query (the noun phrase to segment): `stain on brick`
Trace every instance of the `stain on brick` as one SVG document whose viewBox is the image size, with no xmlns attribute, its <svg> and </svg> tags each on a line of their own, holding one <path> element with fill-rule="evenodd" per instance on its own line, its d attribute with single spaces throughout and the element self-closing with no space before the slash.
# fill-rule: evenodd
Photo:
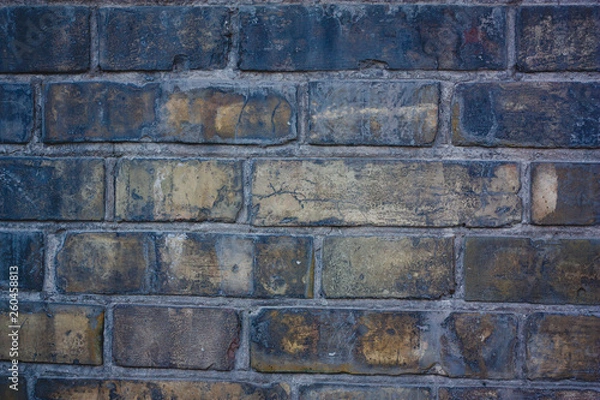
<svg viewBox="0 0 600 400">
<path fill-rule="evenodd" d="M 114 311 L 114 327 L 113 350 L 116 365 L 128 367 L 152 367 L 227 371 L 233 369 L 236 349 L 239 345 L 240 321 L 236 311 L 224 309 L 137 306 L 118 305 Z"/>
<path fill-rule="evenodd" d="M 0 143 L 26 143 L 31 139 L 33 126 L 33 97 L 30 85 L 22 84 L 14 84 L 0 83 Z M 0 16 L 2 11 L 0 9 Z"/>
<path fill-rule="evenodd" d="M 102 361 L 103 326 L 104 311 L 101 307 L 91 306 L 39 303 L 21 303 L 19 305 L 19 317 L 22 327 L 19 331 L 19 362 L 53 363 L 66 364 L 101 365 Z M 7 353 L 11 346 L 8 325 L 3 324 L 0 330 L 1 360 L 11 360 Z M 7 302 L 0 312 L 0 317 L 5 321 L 9 321 Z"/>
<path fill-rule="evenodd" d="M 303 71 L 356 69 L 372 63 L 380 63 L 391 69 L 456 70 L 503 69 L 506 64 L 505 21 L 506 9 L 498 7 L 410 6 L 391 7 L 383 5 L 348 5 L 303 6 L 298 5 L 282 6 L 241 7 L 241 35 L 239 68 L 243 70 L 268 71 Z"/>
<path fill-rule="evenodd" d="M 100 67 L 104 70 L 170 70 L 175 67 L 194 70 L 225 68 L 227 61 L 227 53 L 230 45 L 229 12 L 226 7 L 150 7 L 100 8 L 98 22 L 100 41 L 99 57 Z"/>
<path fill-rule="evenodd" d="M 560 390 L 532 389 L 494 388 L 439 388 L 439 400 L 479 400 L 483 399 L 496 400 L 592 400 L 597 400 L 600 396 L 600 392 L 589 390 Z"/>
<path fill-rule="evenodd" d="M 40 6 L 36 7 L 5 7 L 0 10 L 0 35 L 3 39 L 0 43 L 0 73 L 62 72 L 79 72 L 87 70 L 90 64 L 90 28 L 89 24 L 90 10 L 86 7 L 56 6 Z"/>
<path fill-rule="evenodd" d="M 340 400 L 345 399 L 360 400 L 383 399 L 425 400 L 429 400 L 433 398 L 430 390 L 425 388 L 407 388 L 378 386 L 338 385 L 315 384 L 313 385 L 300 387 L 300 400 Z"/>
<path fill-rule="evenodd" d="M 321 161 L 299 160 L 259 160 L 254 165 L 252 187 L 253 223 L 260 226 L 295 225 L 329 225 L 340 226 L 367 225 L 390 226 L 501 226 L 521 221 L 521 201 L 517 195 L 520 185 L 518 165 L 509 163 L 483 162 L 418 162 L 359 160 L 327 160 Z"/>
<path fill-rule="evenodd" d="M 22 376 L 17 376 L 15 382 L 11 380 L 16 377 L 1 374 L 0 379 L 0 397 L 4 400 L 28 400 L 27 379 Z M 13 390 L 15 384 L 17 385 L 18 391 Z"/>
<path fill-rule="evenodd" d="M 118 220 L 137 221 L 172 221 L 177 220 L 200 221 L 211 220 L 233 222 L 242 205 L 241 172 L 241 162 L 212 160 L 166 160 L 136 159 L 134 160 L 122 160 L 117 167 L 116 190 L 116 216 Z"/>
<path fill-rule="evenodd" d="M 70 159 L 18 158 L 1 158 L 0 164 L 0 218 L 6 220 L 77 220 L 82 221 L 91 220 L 98 221 L 104 217 L 104 165 L 102 160 L 85 158 Z"/>
<path fill-rule="evenodd" d="M 315 144 L 374 145 L 425 146 L 432 145 L 437 133 L 438 117 L 439 85 L 385 81 L 368 83 L 354 82 L 333 83 L 321 82 L 313 82 L 309 84 L 310 102 L 310 125 L 309 142 Z"/>
<path fill-rule="evenodd" d="M 597 382 L 600 378 L 600 365 L 598 361 L 600 357 L 600 318 L 592 316 L 576 316 L 536 313 L 529 317 L 526 326 L 526 362 L 527 378 L 532 379 L 573 379 L 593 382 Z"/>
<path fill-rule="evenodd" d="M 328 237 L 324 239 L 323 252 L 323 288 L 325 296 L 329 298 L 437 298 L 450 293 L 453 288 L 453 273 L 454 255 L 452 238 L 410 237 Z"/>
<path fill-rule="evenodd" d="M 43 286 L 44 274 L 44 238 L 42 232 L 22 232 L 0 232 L 0 288 L 8 291 L 10 283 L 9 272 L 15 272 L 10 270 L 11 266 L 17 266 L 18 286 L 19 291 L 24 290 L 41 291 Z"/>
<path fill-rule="evenodd" d="M 520 8 L 517 14 L 517 35 L 516 39 L 517 47 L 517 69 L 528 72 L 551 71 L 600 71 L 600 9 L 596 6 L 536 6 Z"/>
<path fill-rule="evenodd" d="M 600 221 L 600 164 L 588 163 L 535 163 L 532 169 L 532 186 L 531 190 L 532 206 L 532 222 L 539 225 L 597 225 Z"/>
<path fill-rule="evenodd" d="M 465 241 L 465 299 L 469 301 L 524 302 L 551 304 L 588 304 L 592 305 L 600 303 L 600 240 L 592 239 L 578 239 L 574 240 L 564 239 L 539 240 L 503 237 L 471 237 Z"/>
<path fill-rule="evenodd" d="M 452 105 L 452 120 L 453 142 L 458 145 L 465 146 L 471 145 L 493 147 L 499 146 L 549 148 L 600 148 L 600 121 L 597 117 L 600 113 L 600 83 L 546 82 L 497 83 L 462 84 L 458 86 Z"/>
</svg>

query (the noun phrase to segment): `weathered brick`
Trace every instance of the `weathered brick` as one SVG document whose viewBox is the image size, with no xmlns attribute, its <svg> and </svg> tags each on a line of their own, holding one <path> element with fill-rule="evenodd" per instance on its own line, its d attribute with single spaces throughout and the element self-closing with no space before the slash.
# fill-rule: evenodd
<svg viewBox="0 0 600 400">
<path fill-rule="evenodd" d="M 206 220 L 233 221 L 242 205 L 241 172 L 241 162 L 214 160 L 187 160 L 127 159 L 119 162 L 117 167 L 116 188 L 116 216 L 118 220 L 139 221 L 168 221 L 179 220 L 202 221 Z"/>
<path fill-rule="evenodd" d="M 93 293 L 106 294 L 127 293 L 131 294 L 148 292 L 148 283 L 146 277 L 146 272 L 150 266 L 154 264 L 155 255 L 153 238 L 149 234 L 143 233 L 76 233 L 68 234 L 56 258 L 56 280 L 59 291 L 69 293 Z"/>
<path fill-rule="evenodd" d="M 4 400 L 28 400 L 27 381 L 23 376 L 17 376 L 15 382 L 11 381 L 13 378 L 13 376 L 0 375 L 0 397 Z M 16 391 L 10 387 L 16 384 L 17 391 Z"/>
<path fill-rule="evenodd" d="M 310 125 L 309 142 L 315 144 L 376 145 L 426 146 L 433 144 L 437 133 L 438 117 L 439 85 L 432 83 L 426 84 L 387 81 L 366 83 L 356 82 L 333 83 L 323 82 L 313 82 L 309 84 L 310 104 Z"/>
<path fill-rule="evenodd" d="M 527 375 L 529 379 L 573 379 L 597 382 L 600 378 L 600 327 L 600 318 L 592 316 L 573 316 L 536 313 L 528 318 L 526 329 L 526 363 Z"/>
<path fill-rule="evenodd" d="M 44 274 L 43 259 L 44 261 L 44 238 L 42 232 L 0 232 L 0 289 L 8 290 L 10 282 L 9 275 L 11 265 L 17 267 L 18 285 L 18 290 L 28 290 L 41 291 L 43 286 Z"/>
<path fill-rule="evenodd" d="M 520 186 L 519 169 L 516 164 L 491 162 L 415 162 L 345 159 L 312 161 L 308 160 L 260 160 L 254 163 L 252 187 L 253 223 L 261 226 L 282 225 L 308 225 L 451 226 L 459 225 L 472 226 L 501 226 L 519 221 L 521 217 L 521 202 L 517 194 Z"/>
<path fill-rule="evenodd" d="M 600 148 L 600 122 L 596 116 L 600 114 L 600 83 L 544 82 L 519 82 L 517 83 L 483 83 L 459 85 L 452 103 L 452 120 L 453 142 L 459 145 L 466 145 L 553 148 Z"/>
<path fill-rule="evenodd" d="M 31 86 L 24 84 L 14 84 L 0 83 L 0 143 L 27 143 L 30 139 L 32 135 L 33 123 L 33 100 Z"/>
<path fill-rule="evenodd" d="M 103 326 L 104 310 L 100 307 L 90 306 L 38 303 L 26 303 L 20 302 L 19 307 L 18 321 L 23 326 L 19 329 L 18 358 L 20 362 L 101 365 L 102 360 Z M 7 335 L 13 331 L 6 324 L 2 324 L 0 331 L 1 360 L 10 360 L 8 352 L 11 347 L 11 338 Z M 0 312 L 0 316 L 3 321 L 9 321 L 8 307 L 5 303 Z"/>
<path fill-rule="evenodd" d="M 186 234 L 164 234 L 158 240 L 157 248 L 158 260 L 158 293 L 169 294 L 242 296 L 247 297 L 312 297 L 312 241 L 305 237 L 267 236 L 255 237 L 249 236 L 188 233 Z"/>
<path fill-rule="evenodd" d="M 437 298 L 450 293 L 453 287 L 453 271 L 454 257 L 453 238 L 414 237 L 326 237 L 323 246 L 323 290 L 326 297 L 335 298 L 369 297 L 382 298 Z"/>
<path fill-rule="evenodd" d="M 165 7 L 154 7 L 100 8 L 98 22 L 100 42 L 99 58 L 100 66 L 103 70 L 170 70 L 176 66 L 192 69 L 210 69 L 225 68 L 227 61 L 227 52 L 229 48 L 229 10 L 224 7 Z"/>
<path fill-rule="evenodd" d="M 589 390 L 570 390 L 530 389 L 495 388 L 439 388 L 439 400 L 479 400 L 483 399 L 504 400 L 597 400 L 600 396 L 600 392 Z"/>
<path fill-rule="evenodd" d="M 305 6 L 296 5 L 281 6 L 241 7 L 241 35 L 239 67 L 243 70 L 283 71 L 356 69 L 371 63 L 382 63 L 391 69 L 455 70 L 501 69 L 506 65 L 505 20 L 506 9 L 498 7 L 414 6 L 391 7 L 383 5 L 345 5 Z"/>
<path fill-rule="evenodd" d="M 341 386 L 320 384 L 300 387 L 300 400 L 359 400 L 382 399 L 426 400 L 432 399 L 432 395 L 430 389 L 420 388 L 410 388 L 371 386 L 345 385 Z"/>
<path fill-rule="evenodd" d="M 267 386 L 261 386 L 249 383 L 221 382 L 173 381 L 155 380 L 151 381 L 119 380 L 69 379 L 38 379 L 36 386 L 36 396 L 41 400 L 86 399 L 94 398 L 101 399 L 107 399 L 111 398 L 126 399 L 132 398 L 139 399 L 224 399 L 257 400 L 267 399 L 272 400 L 289 400 L 289 387 L 285 384 L 278 384 Z"/>
<path fill-rule="evenodd" d="M 528 72 L 547 71 L 600 71 L 600 8 L 596 6 L 536 6 L 520 8 L 517 14 L 517 69 Z"/>
<path fill-rule="evenodd" d="M 239 345 L 240 320 L 235 311 L 225 309 L 191 308 L 143 306 L 131 306 L 121 305 L 114 309 L 114 327 L 113 352 L 116 363 L 121 366 L 196 369 L 231 370 L 234 364 L 236 350 Z"/>
<path fill-rule="evenodd" d="M 15 158 L 1 158 L 0 166 L 0 218 L 7 220 L 100 220 L 104 217 L 104 166 L 102 160 L 85 158 L 73 159 Z"/>
<path fill-rule="evenodd" d="M 503 314 L 453 313 L 443 322 L 444 333 L 441 339 L 441 362 L 444 369 L 449 376 L 456 377 L 467 377 L 489 379 L 507 379 L 516 378 L 516 369 L 515 365 L 516 355 L 515 347 L 517 340 L 517 321 L 513 315 Z"/>
<path fill-rule="evenodd" d="M 595 225 L 600 223 L 600 164 L 586 163 L 535 163 L 532 168 L 532 186 L 531 190 L 532 204 L 532 220 L 535 224 L 544 225 Z"/>
<path fill-rule="evenodd" d="M 600 240 L 594 239 L 569 240 L 565 239 L 537 240 L 522 238 L 498 237 L 471 237 L 465 241 L 465 300 L 472 301 L 512 302 L 526 302 L 552 304 L 600 304 L 600 278 L 597 272 L 600 268 Z"/>
<path fill-rule="evenodd" d="M 88 7 L 56 6 L 41 6 L 37 7 L 7 7 L 0 9 L 0 73 L 56 72 L 74 72 L 88 70 L 90 63 L 90 28 L 89 24 L 90 12 Z"/>
</svg>

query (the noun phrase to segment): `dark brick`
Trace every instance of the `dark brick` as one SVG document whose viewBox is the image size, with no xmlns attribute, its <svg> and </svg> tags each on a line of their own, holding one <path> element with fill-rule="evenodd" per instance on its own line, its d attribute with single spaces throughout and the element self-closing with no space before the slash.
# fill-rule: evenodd
<svg viewBox="0 0 600 400">
<path fill-rule="evenodd" d="M 507 379 L 516 378 L 516 369 L 515 365 L 516 355 L 515 349 L 517 341 L 517 322 L 514 316 L 506 314 L 453 313 L 443 322 L 444 333 L 441 339 L 441 357 L 443 368 L 450 377 L 466 377 L 488 379 Z"/>
<path fill-rule="evenodd" d="M 521 220 L 521 201 L 517 194 L 520 186 L 519 169 L 516 164 L 491 162 L 433 162 L 355 159 L 305 160 L 271 160 L 257 160 L 254 165 L 252 184 L 253 224 L 264 226 L 291 225 L 320 225 L 349 226 L 356 225 L 401 226 L 502 226 Z"/>
<path fill-rule="evenodd" d="M 392 387 L 370 386 L 346 385 L 335 385 L 316 384 L 308 386 L 302 386 L 300 389 L 300 400 L 360 400 L 383 399 L 424 400 L 429 400 L 433 398 L 430 390 L 423 388 L 410 388 Z"/>
<path fill-rule="evenodd" d="M 600 303 L 600 277 L 597 272 L 600 268 L 600 240 L 588 239 L 570 240 L 564 239 L 538 240 L 503 237 L 467 238 L 464 262 L 465 266 L 465 299 L 469 301 L 522 302 L 553 304 L 587 304 L 594 305 Z"/>
<path fill-rule="evenodd" d="M 449 294 L 453 286 L 453 275 L 454 255 L 452 238 L 412 237 L 326 237 L 323 246 L 323 290 L 326 297 L 333 298 L 351 298 L 356 297 L 379 298 L 438 298 L 445 294 Z"/>
<path fill-rule="evenodd" d="M 42 232 L 0 232 L 0 289 L 8 290 L 10 281 L 9 276 L 9 268 L 12 266 L 18 266 L 18 290 L 26 290 L 41 291 L 43 286 L 44 274 L 44 269 L 43 265 L 44 257 L 44 238 Z"/>
<path fill-rule="evenodd" d="M 114 327 L 113 350 L 115 361 L 119 366 L 196 369 L 229 370 L 233 369 L 236 350 L 239 345 L 240 320 L 235 311 L 225 309 L 133 306 L 122 305 L 114 309 Z"/>
<path fill-rule="evenodd" d="M 439 393 L 439 400 L 479 400 L 483 399 L 498 400 L 598 400 L 600 397 L 600 392 L 591 390 L 531 389 L 493 388 L 440 388 Z"/>
<path fill-rule="evenodd" d="M 517 14 L 517 66 L 519 70 L 530 72 L 545 71 L 600 71 L 600 6 L 536 6 L 520 8 Z"/>
<path fill-rule="evenodd" d="M 388 81 L 367 83 L 355 82 L 334 83 L 320 82 L 309 83 L 310 103 L 310 125 L 309 142 L 315 144 L 376 145 L 426 146 L 433 144 L 437 133 L 438 117 L 439 85 Z"/>
<path fill-rule="evenodd" d="M 14 84 L 0 83 L 0 143 L 26 143 L 31 139 L 33 126 L 33 100 L 31 86 L 24 84 Z"/>
<path fill-rule="evenodd" d="M 36 386 L 36 397 L 41 400 L 55 400 L 92 398 L 99 399 L 219 399 L 260 400 L 264 399 L 275 400 L 289 400 L 289 387 L 285 384 L 278 384 L 267 386 L 261 386 L 249 383 L 221 382 L 175 381 L 155 380 L 151 381 L 129 380 L 60 379 L 38 379 Z"/>
<path fill-rule="evenodd" d="M 526 342 L 527 348 L 526 359 L 527 378 L 532 379 L 573 379 L 596 382 L 600 379 L 600 331 L 600 318 L 592 316 L 573 316 L 536 313 L 528 318 L 526 329 Z"/>
<path fill-rule="evenodd" d="M 597 225 L 600 221 L 600 164 L 586 163 L 535 163 L 532 169 L 532 186 L 531 190 L 532 204 L 532 219 L 535 224 L 544 225 Z"/>
<path fill-rule="evenodd" d="M 100 220 L 104 217 L 104 165 L 101 160 L 84 158 L 76 159 L 11 158 L 1 158 L 0 163 L 0 218 L 7 220 Z"/>
<path fill-rule="evenodd" d="M 210 69 L 225 68 L 227 61 L 227 54 L 230 42 L 229 35 L 229 10 L 224 7 L 131 7 L 127 8 L 100 8 L 99 13 L 98 24 L 100 40 L 100 65 L 103 70 L 170 70 L 176 67 L 194 69 Z"/>
<path fill-rule="evenodd" d="M 600 121 L 597 117 L 600 113 L 600 84 L 596 83 L 541 82 L 497 83 L 462 84 L 458 86 L 452 105 L 452 120 L 453 142 L 459 145 L 466 145 L 553 148 L 600 148 Z"/>
<path fill-rule="evenodd" d="M 0 375 L 0 398 L 4 400 L 28 400 L 27 381 L 22 375 L 22 371 L 19 371 L 19 376 L 15 377 L 8 375 Z M 18 390 L 16 391 L 14 390 L 15 386 Z M 7 369 L 11 367 L 10 366 L 5 368 Z"/>
<path fill-rule="evenodd" d="M 243 70 L 283 71 L 356 69 L 374 63 L 381 63 L 392 69 L 457 70 L 502 69 L 506 64 L 505 23 L 505 9 L 500 7 L 402 6 L 393 8 L 383 5 L 342 5 L 308 6 L 282 6 L 241 7 L 241 35 L 239 67 Z"/>
<path fill-rule="evenodd" d="M 54 6 L 43 6 L 39 7 L 8 7 L 0 9 L 0 73 L 56 72 L 75 72 L 88 70 L 90 62 L 90 29 L 89 24 L 90 12 L 88 7 Z"/>
<path fill-rule="evenodd" d="M 98 365 L 102 364 L 103 325 L 104 315 L 104 308 L 93 306 L 19 302 L 18 322 L 22 325 L 19 331 L 19 343 L 18 358 L 21 362 Z M 13 330 L 3 323 L 0 327 L 0 360 L 12 360 L 8 353 L 11 346 L 11 339 L 8 335 Z M 9 321 L 8 304 L 4 303 L 0 316 L 3 321 Z"/>
</svg>

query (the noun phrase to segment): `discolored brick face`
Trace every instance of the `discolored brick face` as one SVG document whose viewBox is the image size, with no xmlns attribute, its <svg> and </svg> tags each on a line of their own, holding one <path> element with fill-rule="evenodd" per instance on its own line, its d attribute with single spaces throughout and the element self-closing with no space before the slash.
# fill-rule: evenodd
<svg viewBox="0 0 600 400">
<path fill-rule="evenodd" d="M 17 391 L 11 388 L 12 383 L 9 379 L 12 377 L 8 376 L 0 376 L 0 398 L 8 400 L 28 400 L 27 381 L 24 377 L 19 377 L 19 387 L 18 385 L 19 390 Z"/>
<path fill-rule="evenodd" d="M 589 390 L 547 390 L 503 388 L 439 388 L 439 400 L 478 400 L 482 399 L 505 400 L 512 400 L 514 399 L 525 400 L 595 400 L 600 396 L 600 392 Z"/>
<path fill-rule="evenodd" d="M 33 123 L 33 96 L 30 85 L 22 84 L 10 84 L 0 83 L 0 143 L 25 143 L 29 141 L 32 135 Z"/>
<path fill-rule="evenodd" d="M 323 290 L 326 298 L 437 298 L 450 293 L 453 287 L 453 265 L 454 255 L 452 238 L 410 237 L 329 237 L 324 240 L 323 251 Z"/>
<path fill-rule="evenodd" d="M 362 386 L 354 385 L 345 385 L 341 386 L 321 384 L 317 384 L 309 386 L 304 386 L 300 388 L 300 400 L 332 400 L 347 399 L 358 400 L 381 399 L 392 399 L 421 400 L 430 400 L 432 397 L 430 390 L 422 388 L 379 387 Z"/>
<path fill-rule="evenodd" d="M 16 265 L 18 273 L 18 288 L 22 290 L 41 291 L 43 286 L 44 276 L 44 235 L 40 232 L 31 232 L 21 231 L 19 232 L 0 232 L 0 287 L 4 290 L 9 290 L 10 282 L 10 272 L 15 272 L 9 268 Z"/>
</svg>

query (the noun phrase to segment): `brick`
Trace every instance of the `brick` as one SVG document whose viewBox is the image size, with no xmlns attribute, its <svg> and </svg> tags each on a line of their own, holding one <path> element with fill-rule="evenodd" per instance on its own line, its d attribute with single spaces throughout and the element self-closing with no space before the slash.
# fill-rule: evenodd
<svg viewBox="0 0 600 400">
<path fill-rule="evenodd" d="M 11 266 L 17 266 L 18 286 L 18 290 L 24 290 L 41 291 L 43 286 L 44 274 L 44 269 L 43 265 L 44 257 L 44 238 L 42 232 L 0 232 L 0 288 L 8 291 L 10 283 L 9 275 Z"/>
<path fill-rule="evenodd" d="M 596 272 L 600 267 L 600 239 L 581 239 L 571 240 L 567 239 L 535 240 L 527 238 L 491 237 L 471 237 L 465 241 L 465 297 L 466 301 L 525 302 L 551 304 L 587 304 L 594 305 L 600 303 L 600 278 Z"/>
<path fill-rule="evenodd" d="M 28 400 L 27 381 L 22 375 L 17 377 L 15 381 L 10 380 L 14 378 L 12 376 L 2 375 L 0 378 L 0 397 L 4 400 Z M 14 389 L 16 383 L 18 392 L 11 388 L 11 385 Z M 8 369 L 9 367 L 5 367 Z"/>
<path fill-rule="evenodd" d="M 356 225 L 401 226 L 501 226 L 521 221 L 521 203 L 517 193 L 520 187 L 519 170 L 517 164 L 488 162 L 415 162 L 351 159 L 315 160 L 258 160 L 254 165 L 252 188 L 252 220 L 255 225 L 266 226 L 289 225 L 322 225 L 349 226 Z"/>
<path fill-rule="evenodd" d="M 286 400 L 290 398 L 289 394 L 290 388 L 285 384 L 276 384 L 268 386 L 261 386 L 248 383 L 222 382 L 175 381 L 155 380 L 151 381 L 129 380 L 63 379 L 38 379 L 36 386 L 36 396 L 41 400 L 84 399 L 90 398 L 105 399 L 112 398 L 161 399 L 224 399 L 257 400 L 267 399 L 274 400 Z"/>
<path fill-rule="evenodd" d="M 323 272 L 322 285 L 325 296 L 329 298 L 352 298 L 356 297 L 377 298 L 438 298 L 451 292 L 453 288 L 453 267 L 454 255 L 452 238 L 414 237 L 326 237 L 323 246 Z"/>
<path fill-rule="evenodd" d="M 345 5 L 305 6 L 296 5 L 281 6 L 240 7 L 241 33 L 239 68 L 244 70 L 286 71 L 342 70 L 356 69 L 373 64 L 382 64 L 391 69 L 456 70 L 503 69 L 506 64 L 506 45 L 505 40 L 506 10 L 500 7 L 414 6 L 391 7 L 384 5 Z"/>
<path fill-rule="evenodd" d="M 108 7 L 99 9 L 98 25 L 100 41 L 99 48 L 99 57 L 100 67 L 104 70 L 170 70 L 176 67 L 188 68 L 193 70 L 202 69 L 217 69 L 226 67 L 228 50 L 230 45 L 229 12 L 226 7 L 164 7 L 134 7 L 116 8 Z"/>
<path fill-rule="evenodd" d="M 517 50 L 517 69 L 527 72 L 552 71 L 600 71 L 600 8 L 596 6 L 541 6 L 537 7 L 521 7 L 517 13 L 516 36 Z"/>
<path fill-rule="evenodd" d="M 172 221 L 177 220 L 200 221 L 210 220 L 219 221 L 234 221 L 242 204 L 241 173 L 241 162 L 213 160 L 176 160 L 129 159 L 118 162 L 116 181 L 116 216 L 117 220 L 138 221 Z"/>
<path fill-rule="evenodd" d="M 30 85 L 24 84 L 14 84 L 0 83 L 0 143 L 14 143 L 21 144 L 26 143 L 31 139 L 33 126 L 33 102 L 32 91 Z M 2 11 L 0 9 L 0 16 Z"/>
<path fill-rule="evenodd" d="M 148 284 L 145 273 L 154 262 L 155 253 L 153 238 L 147 233 L 107 233 L 74 233 L 68 234 L 56 257 L 56 280 L 59 291 L 65 293 L 96 293 L 100 294 L 139 293 L 144 293 L 148 291 Z"/>
<path fill-rule="evenodd" d="M 308 386 L 302 386 L 300 389 L 300 400 L 335 400 L 346 399 L 359 400 L 382 399 L 426 400 L 429 400 L 433 398 L 430 390 L 423 388 L 378 387 L 372 386 L 345 385 L 341 386 L 321 384 L 316 384 Z"/>
<path fill-rule="evenodd" d="M 543 225 L 597 225 L 600 221 L 600 164 L 586 163 L 534 163 L 532 169 L 532 186 L 531 190 L 532 206 L 532 220 L 534 224 Z"/>
<path fill-rule="evenodd" d="M 439 400 L 478 400 L 483 399 L 506 400 L 597 400 L 600 396 L 600 392 L 589 390 L 560 390 L 532 389 L 526 390 L 522 389 L 502 388 L 439 388 Z"/>
<path fill-rule="evenodd" d="M 452 105 L 452 121 L 453 143 L 463 146 L 474 145 L 492 147 L 502 146 L 548 148 L 600 148 L 600 122 L 596 116 L 600 113 L 600 83 L 543 82 L 496 83 L 463 84 L 458 86 Z"/>
<path fill-rule="evenodd" d="M 6 7 L 0 10 L 0 73 L 68 72 L 75 72 L 86 71 L 90 64 L 90 12 L 88 7 L 56 6 L 40 6 L 38 7 Z"/>
<path fill-rule="evenodd" d="M 102 160 L 85 158 L 73 159 L 14 158 L 0 158 L 0 199 L 8 199 L 0 202 L 0 218 L 6 220 L 102 220 L 104 216 L 104 166 Z"/>
<path fill-rule="evenodd" d="M 516 353 L 515 349 L 517 341 L 517 322 L 515 316 L 504 314 L 453 313 L 442 324 L 444 331 L 441 340 L 441 363 L 447 374 L 452 377 L 466 377 L 486 379 L 507 379 L 516 378 Z"/>
<path fill-rule="evenodd" d="M 98 365 L 102 364 L 103 323 L 104 311 L 101 307 L 92 306 L 20 302 L 18 320 L 22 326 L 19 330 L 19 345 L 18 356 L 19 362 Z M 11 348 L 11 338 L 7 335 L 13 331 L 4 323 L 0 329 L 1 360 L 11 360 L 7 350 Z M 0 313 L 1 318 L 5 321 L 9 320 L 8 308 L 6 302 Z"/>
<path fill-rule="evenodd" d="M 113 352 L 115 361 L 119 366 L 193 369 L 225 371 L 233 369 L 236 350 L 239 345 L 240 320 L 236 312 L 226 309 L 138 306 L 118 305 L 114 311 L 114 327 Z"/>
<path fill-rule="evenodd" d="M 532 379 L 572 379 L 595 382 L 600 379 L 600 365 L 598 361 L 600 357 L 600 318 L 592 316 L 574 316 L 537 313 L 528 318 L 526 326 L 526 362 L 527 378 Z"/>
<path fill-rule="evenodd" d="M 310 122 L 309 143 L 316 144 L 373 145 L 428 146 L 434 142 L 437 132 L 438 120 L 439 85 L 434 83 L 423 84 L 419 83 L 386 81 L 365 83 L 357 82 L 330 83 L 326 82 L 313 82 L 309 83 L 310 107 Z"/>
<path fill-rule="evenodd" d="M 305 237 L 267 236 L 255 237 L 247 236 L 186 233 L 188 234 L 164 234 L 158 240 L 157 248 L 158 260 L 158 293 L 214 296 L 218 295 L 267 298 L 278 297 L 312 297 L 312 241 Z"/>
</svg>

